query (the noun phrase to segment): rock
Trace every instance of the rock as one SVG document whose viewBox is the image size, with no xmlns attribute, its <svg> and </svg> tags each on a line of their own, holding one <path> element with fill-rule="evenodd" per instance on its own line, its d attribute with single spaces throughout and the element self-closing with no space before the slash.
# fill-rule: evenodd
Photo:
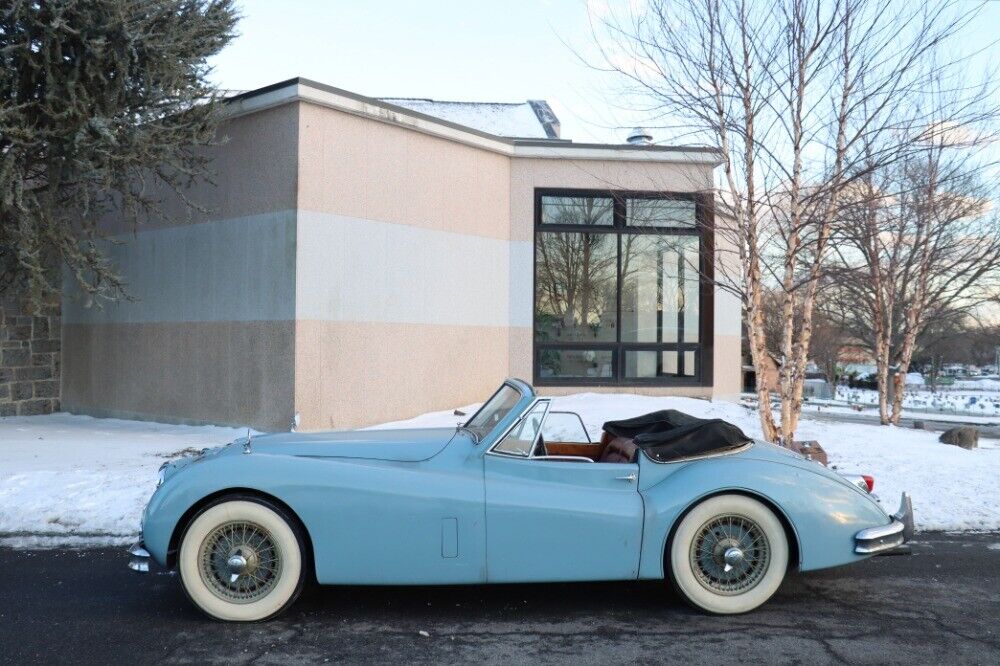
<svg viewBox="0 0 1000 666">
<path fill-rule="evenodd" d="M 968 426 L 962 426 L 947 430 L 940 436 L 939 441 L 943 443 L 958 446 L 964 449 L 970 450 L 978 447 L 979 434 L 978 429 Z"/>
<path fill-rule="evenodd" d="M 827 454 L 817 441 L 811 440 L 806 441 L 794 441 L 788 448 L 804 456 L 808 459 L 816 461 L 825 466 L 828 465 L 828 458 Z"/>
</svg>

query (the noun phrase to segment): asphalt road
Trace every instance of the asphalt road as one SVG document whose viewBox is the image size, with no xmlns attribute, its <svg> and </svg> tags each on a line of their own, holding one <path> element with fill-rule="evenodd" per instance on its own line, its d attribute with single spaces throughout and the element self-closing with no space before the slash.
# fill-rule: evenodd
<svg viewBox="0 0 1000 666">
<path fill-rule="evenodd" d="M 543 663 L 604 664 L 676 662 L 706 664 L 807 663 L 950 663 L 1000 664 L 1000 534 L 955 535 L 919 535 L 910 555 L 881 557 L 846 568 L 790 576 L 775 597 L 759 611 L 739 617 L 711 617 L 690 610 L 662 585 L 654 582 L 563 585 L 409 588 L 317 588 L 308 591 L 285 617 L 263 624 L 229 625 L 205 619 L 187 602 L 175 576 L 165 573 L 143 576 L 127 571 L 122 550 L 24 551 L 0 549 L 0 661 L 12 663 L 428 663 Z"/>
</svg>

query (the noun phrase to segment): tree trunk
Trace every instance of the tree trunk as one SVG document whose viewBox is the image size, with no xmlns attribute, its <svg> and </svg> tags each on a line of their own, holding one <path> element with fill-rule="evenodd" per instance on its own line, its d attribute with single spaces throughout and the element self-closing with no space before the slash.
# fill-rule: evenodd
<svg viewBox="0 0 1000 666">
<path fill-rule="evenodd" d="M 908 372 L 916 345 L 917 325 L 920 318 L 922 309 L 918 303 L 907 309 L 906 320 L 907 329 L 904 335 L 903 342 L 900 353 L 897 371 L 893 378 L 895 391 L 892 404 L 891 424 L 895 425 L 899 424 L 902 414 L 903 401 L 905 389 L 905 378 Z"/>
<path fill-rule="evenodd" d="M 768 355 L 766 347 L 766 342 L 759 332 L 764 329 L 763 314 L 758 304 L 758 307 L 752 307 L 748 315 L 749 324 L 748 331 L 752 360 L 755 368 L 757 383 L 756 389 L 758 402 L 758 412 L 760 420 L 763 439 L 773 443 L 779 442 L 779 435 L 771 407 L 771 397 L 765 381 L 769 367 L 766 362 Z M 753 299 L 751 294 L 751 303 Z"/>
<path fill-rule="evenodd" d="M 876 380 L 878 392 L 879 416 L 881 425 L 887 425 L 891 421 L 888 407 L 888 396 L 889 346 L 887 342 L 886 329 L 884 318 L 881 313 L 877 311 L 874 318 L 875 341 Z"/>
<path fill-rule="evenodd" d="M 751 249 L 750 256 L 746 263 L 747 313 L 747 328 L 752 360 L 755 368 L 757 379 L 758 412 L 764 439 L 775 444 L 779 440 L 779 435 L 771 407 L 770 393 L 766 385 L 765 378 L 769 368 L 767 361 L 769 357 L 766 344 L 763 305 L 762 285 L 759 262 Z"/>
</svg>

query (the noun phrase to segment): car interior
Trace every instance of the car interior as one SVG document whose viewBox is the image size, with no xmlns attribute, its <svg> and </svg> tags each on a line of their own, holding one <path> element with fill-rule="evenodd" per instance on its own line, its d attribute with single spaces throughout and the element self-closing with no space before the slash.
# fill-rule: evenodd
<svg viewBox="0 0 1000 666">
<path fill-rule="evenodd" d="M 553 460 L 567 460 L 571 458 L 581 458 L 580 462 L 587 461 L 613 463 L 633 463 L 637 461 L 638 448 L 632 439 L 614 436 L 604 431 L 599 442 L 592 443 L 557 441 L 546 441 L 540 435 L 532 457 Z"/>
</svg>

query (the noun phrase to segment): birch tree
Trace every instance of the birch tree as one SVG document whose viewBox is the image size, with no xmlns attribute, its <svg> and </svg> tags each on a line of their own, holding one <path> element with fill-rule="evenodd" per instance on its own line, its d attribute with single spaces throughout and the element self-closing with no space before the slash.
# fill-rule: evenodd
<svg viewBox="0 0 1000 666">
<path fill-rule="evenodd" d="M 602 68 L 619 77 L 623 98 L 676 138 L 717 146 L 723 163 L 717 198 L 733 222 L 716 230 L 735 255 L 735 271 L 717 270 L 717 284 L 741 297 L 750 351 L 758 376 L 763 376 L 769 346 L 779 351 L 779 413 L 776 419 L 766 387 L 758 385 L 759 414 L 764 437 L 772 441 L 791 441 L 798 426 L 817 297 L 843 192 L 866 173 L 859 145 L 872 146 L 866 158 L 876 164 L 894 163 L 912 139 L 913 113 L 905 113 L 926 82 L 929 61 L 938 60 L 938 69 L 950 66 L 939 54 L 976 13 L 947 0 L 924 3 L 887 3 L 870 0 L 651 0 L 603 17 L 594 27 Z M 770 286 L 778 287 L 783 327 L 776 342 L 767 338 L 763 295 Z"/>
<path fill-rule="evenodd" d="M 988 142 L 968 124 L 959 130 L 949 124 L 937 123 L 926 129 L 922 140 L 914 144 L 909 154 L 889 169 L 871 169 L 847 197 L 836 233 L 838 241 L 831 273 L 837 277 L 826 309 L 854 333 L 855 337 L 868 343 L 876 362 L 880 420 L 882 424 L 899 424 L 906 387 L 905 378 L 924 333 L 964 320 L 1000 292 L 1000 219 L 990 205 L 997 191 L 983 174 L 992 166 L 976 156 Z"/>
</svg>

